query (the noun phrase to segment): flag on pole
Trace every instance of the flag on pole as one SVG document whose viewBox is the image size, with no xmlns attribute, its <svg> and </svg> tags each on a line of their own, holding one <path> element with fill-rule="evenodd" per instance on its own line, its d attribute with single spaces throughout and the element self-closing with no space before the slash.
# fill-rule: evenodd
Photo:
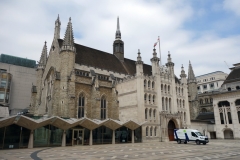
<svg viewBox="0 0 240 160">
<path fill-rule="evenodd" d="M 160 43 L 160 40 L 159 35 L 156 43 L 154 43 L 154 48 L 156 46 L 159 41 Z"/>
<path fill-rule="evenodd" d="M 155 44 L 154 42 L 154 48 L 156 46 L 158 42 L 156 42 Z"/>
</svg>

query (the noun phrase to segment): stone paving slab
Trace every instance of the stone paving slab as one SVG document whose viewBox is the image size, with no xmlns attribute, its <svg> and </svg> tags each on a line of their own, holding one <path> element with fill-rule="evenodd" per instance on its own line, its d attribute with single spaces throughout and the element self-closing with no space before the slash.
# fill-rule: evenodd
<svg viewBox="0 0 240 160">
<path fill-rule="evenodd" d="M 211 140 L 209 144 L 205 145 L 197 145 L 194 143 L 182 144 L 178 144 L 175 142 L 159 142 L 127 144 L 103 145 L 84 146 L 62 147 L 47 147 L 28 149 L 18 149 L 0 150 L 0 160 L 29 160 L 34 159 L 39 160 L 43 159 L 44 160 L 77 160 L 81 159 L 88 160 L 115 160 L 113 159 L 122 160 L 134 159 L 143 160 L 149 159 L 152 160 L 162 159 L 177 160 L 181 159 L 188 160 L 198 160 L 221 159 L 236 160 L 240 159 L 240 140 Z"/>
</svg>

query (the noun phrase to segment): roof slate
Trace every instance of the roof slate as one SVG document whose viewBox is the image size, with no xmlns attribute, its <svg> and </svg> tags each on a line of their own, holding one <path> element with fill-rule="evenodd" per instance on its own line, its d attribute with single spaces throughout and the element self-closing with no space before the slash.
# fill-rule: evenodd
<svg viewBox="0 0 240 160">
<path fill-rule="evenodd" d="M 75 43 L 76 52 L 75 63 L 94 67 L 111 71 L 123 74 L 127 74 L 132 75 L 136 74 L 136 66 L 135 61 L 125 58 L 124 57 L 124 62 L 121 62 L 115 55 L 105 52 L 88 47 L 78 44 Z M 143 65 L 143 70 L 144 74 L 151 75 L 152 75 L 152 68 L 150 65 L 144 64 Z M 63 40 L 61 39 L 58 40 L 60 48 L 62 46 Z"/>
<path fill-rule="evenodd" d="M 240 81 L 240 67 L 237 67 L 233 69 L 227 77 L 223 84 L 232 83 L 233 82 Z"/>
</svg>

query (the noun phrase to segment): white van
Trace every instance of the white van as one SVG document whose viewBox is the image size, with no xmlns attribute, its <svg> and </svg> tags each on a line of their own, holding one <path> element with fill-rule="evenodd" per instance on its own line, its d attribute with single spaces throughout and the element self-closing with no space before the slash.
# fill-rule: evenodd
<svg viewBox="0 0 240 160">
<path fill-rule="evenodd" d="M 198 130 L 190 129 L 174 129 L 174 140 L 177 141 L 178 144 L 182 144 L 180 143 L 184 142 L 184 144 L 187 144 L 187 142 L 192 141 L 197 142 L 195 143 L 199 145 L 201 143 L 205 145 L 209 142 L 208 137 L 202 135 Z"/>
</svg>

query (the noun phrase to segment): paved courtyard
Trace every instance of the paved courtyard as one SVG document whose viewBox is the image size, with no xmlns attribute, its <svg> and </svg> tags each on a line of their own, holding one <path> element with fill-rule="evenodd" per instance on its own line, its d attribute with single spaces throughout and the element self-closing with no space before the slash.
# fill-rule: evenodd
<svg viewBox="0 0 240 160">
<path fill-rule="evenodd" d="M 50 147 L 27 149 L 20 149 L 4 150 L 0 150 L 0 160 L 12 160 L 21 159 L 28 160 L 32 159 L 41 160 L 39 159 L 48 160 L 64 160 L 66 159 L 71 160 L 82 159 L 86 160 L 113 159 L 144 159 L 142 160 L 151 159 L 170 159 L 168 160 L 177 159 L 193 160 L 216 159 L 234 159 L 238 160 L 240 156 L 240 140 L 211 140 L 209 144 L 205 145 L 197 145 L 194 143 L 182 144 L 178 144 L 175 142 L 160 142 L 144 143 L 126 144 L 104 145 L 83 146 L 65 147 Z"/>
</svg>

